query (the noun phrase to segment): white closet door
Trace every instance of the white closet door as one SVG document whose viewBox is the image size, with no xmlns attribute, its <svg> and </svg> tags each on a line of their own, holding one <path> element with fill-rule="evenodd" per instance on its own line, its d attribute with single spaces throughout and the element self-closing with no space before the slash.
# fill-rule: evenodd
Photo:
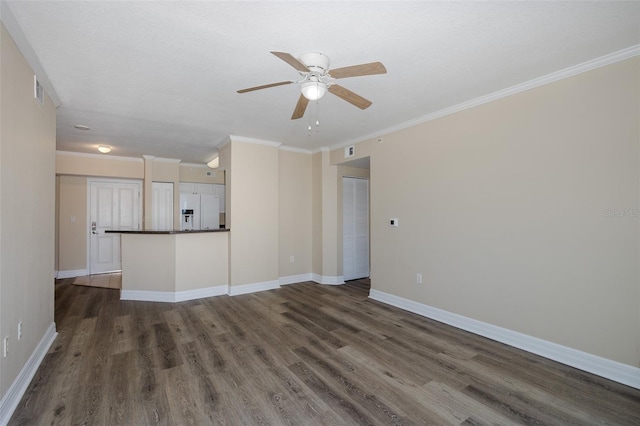
<svg viewBox="0 0 640 426">
<path fill-rule="evenodd" d="M 344 280 L 351 280 L 361 278 L 365 278 L 369 276 L 369 183 L 367 179 L 351 178 L 344 177 L 343 180 L 343 272 Z"/>
<path fill-rule="evenodd" d="M 173 230 L 173 183 L 152 182 L 152 230 Z"/>
</svg>

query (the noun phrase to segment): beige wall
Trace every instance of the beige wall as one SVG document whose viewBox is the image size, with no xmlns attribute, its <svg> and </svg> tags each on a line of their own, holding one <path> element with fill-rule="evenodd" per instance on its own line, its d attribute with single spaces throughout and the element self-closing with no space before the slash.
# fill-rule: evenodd
<svg viewBox="0 0 640 426">
<path fill-rule="evenodd" d="M 338 261 L 338 245 L 343 243 L 338 240 L 338 172 L 338 167 L 331 164 L 331 152 L 324 150 L 313 155 L 312 162 L 312 252 L 312 273 L 317 275 L 313 278 L 323 283 L 342 283 L 341 273 Z"/>
<path fill-rule="evenodd" d="M 57 248 L 58 256 L 58 271 L 87 270 L 87 231 L 88 227 L 87 208 L 87 178 L 80 176 L 70 176 L 64 175 L 59 177 L 58 197 L 59 201 L 58 206 L 58 244 Z"/>
<path fill-rule="evenodd" d="M 382 144 L 367 142 L 371 148 L 372 288 L 633 366 L 640 366 L 640 319 L 639 235 L 640 155 L 640 59 L 636 57 L 385 136 Z M 399 218 L 400 227 L 391 229 L 385 221 L 392 216 Z M 416 273 L 422 273 L 424 285 L 416 284 Z"/>
<path fill-rule="evenodd" d="M 312 157 L 312 241 L 312 274 L 322 275 L 323 256 L 322 227 L 322 152 L 317 152 Z"/>
<path fill-rule="evenodd" d="M 183 165 L 181 164 L 179 168 L 179 180 L 182 182 L 209 183 L 218 184 L 225 184 L 225 174 L 221 167 L 214 169 L 205 166 L 193 165 Z M 210 172 L 210 176 L 206 174 Z"/>
<path fill-rule="evenodd" d="M 322 277 L 335 277 L 336 281 L 341 281 L 341 273 L 338 269 L 338 255 L 337 246 L 343 242 L 338 240 L 338 230 L 337 226 L 338 222 L 338 179 L 337 166 L 330 164 L 330 152 L 326 151 L 321 151 L 322 189 L 321 188 L 322 197 Z"/>
<path fill-rule="evenodd" d="M 122 234 L 122 266 L 123 270 L 122 289 L 126 291 L 147 291 L 178 292 L 224 286 L 228 285 L 228 259 L 227 254 L 228 232 L 211 232 L 167 235 L 159 234 Z"/>
<path fill-rule="evenodd" d="M 308 154 L 280 150 L 278 163 L 279 183 L 279 276 L 284 277 L 311 273 L 312 218 L 312 196 L 311 192 L 312 170 L 312 157 Z M 290 256 L 294 256 L 294 263 L 291 262 Z"/>
<path fill-rule="evenodd" d="M 180 199 L 179 188 L 180 177 L 179 160 L 153 159 L 152 182 L 158 182 L 173 183 L 173 229 L 180 229 L 180 212 L 179 203 Z M 149 227 L 152 223 L 152 214 L 149 214 Z M 149 198 L 151 202 L 151 194 Z M 151 207 L 152 209 L 152 203 L 150 203 Z"/>
<path fill-rule="evenodd" d="M 175 291 L 183 291 L 228 285 L 228 232 L 212 232 L 207 233 L 179 234 L 175 235 L 175 242 L 176 286 Z"/>
<path fill-rule="evenodd" d="M 47 95 L 42 106 L 33 98 L 33 73 L 2 23 L 0 38 L 0 248 L 0 336 L 9 336 L 9 355 L 5 358 L 0 356 L 0 399 L 4 396 L 54 320 L 54 276 L 55 192 L 55 107 Z M 23 335 L 21 340 L 17 340 L 17 325 L 21 320 L 23 324 Z"/>
<path fill-rule="evenodd" d="M 176 252 L 175 235 L 133 234 L 121 234 L 122 277 L 122 290 L 145 291 L 176 292 Z"/>
<path fill-rule="evenodd" d="M 231 140 L 230 144 L 230 165 L 226 170 L 226 178 L 233 191 L 232 199 L 227 201 L 227 216 L 231 219 L 230 246 L 230 286 L 244 285 L 274 281 L 279 279 L 278 267 L 279 263 L 278 244 L 279 225 L 278 198 L 279 177 L 278 172 L 278 147 Z M 227 160 L 220 159 L 223 163 Z"/>
<path fill-rule="evenodd" d="M 144 164 L 142 158 L 138 159 L 103 155 L 96 155 L 78 154 L 63 152 L 56 152 L 56 173 L 60 175 L 66 174 L 71 175 L 91 176 L 100 177 L 112 177 L 136 179 L 144 179 Z"/>
</svg>

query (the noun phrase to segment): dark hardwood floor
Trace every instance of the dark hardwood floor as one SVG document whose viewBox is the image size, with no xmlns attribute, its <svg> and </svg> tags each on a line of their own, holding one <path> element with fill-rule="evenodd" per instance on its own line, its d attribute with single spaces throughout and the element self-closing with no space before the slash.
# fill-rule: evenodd
<svg viewBox="0 0 640 426">
<path fill-rule="evenodd" d="M 275 425 L 432 424 L 436 425 L 523 424 L 603 424 L 640 425 L 640 391 L 368 299 L 369 285 L 365 279 L 334 287 L 305 282 L 266 292 L 232 297 L 224 296 L 174 304 L 120 301 L 118 290 L 70 285 L 69 279 L 56 283 L 56 322 L 59 334 L 10 421 L 10 425 L 145 425 L 268 424 Z"/>
</svg>

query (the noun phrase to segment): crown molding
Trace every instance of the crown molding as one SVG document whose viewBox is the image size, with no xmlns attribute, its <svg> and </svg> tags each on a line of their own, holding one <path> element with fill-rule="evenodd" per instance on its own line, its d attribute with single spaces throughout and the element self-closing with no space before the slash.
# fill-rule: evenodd
<svg viewBox="0 0 640 426">
<path fill-rule="evenodd" d="M 279 147 L 279 150 L 291 152 L 306 154 L 310 154 L 314 153 L 310 150 L 299 148 L 283 145 Z"/>
<path fill-rule="evenodd" d="M 255 138 L 246 137 L 234 135 L 230 135 L 231 140 L 235 142 L 241 142 L 254 144 L 273 147 L 279 148 L 283 143 L 272 141 Z"/>
<path fill-rule="evenodd" d="M 219 150 L 224 146 L 230 143 L 231 141 L 231 140 L 230 136 L 227 136 L 223 139 L 216 145 L 214 147 Z"/>
<path fill-rule="evenodd" d="M 234 135 L 230 135 L 231 141 L 238 142 L 250 143 L 254 144 L 274 147 L 279 148 L 283 143 L 266 140 L 246 137 Z"/>
<path fill-rule="evenodd" d="M 181 163 L 182 160 L 178 159 L 167 158 L 157 157 L 153 157 L 153 161 L 156 162 L 175 163 Z"/>
<path fill-rule="evenodd" d="M 109 160 L 125 161 L 134 162 L 140 162 L 140 163 L 144 162 L 143 158 L 130 157 L 118 156 L 103 154 L 83 153 L 79 152 L 61 151 L 56 150 L 56 155 L 89 158 Z"/>
<path fill-rule="evenodd" d="M 434 112 L 372 133 L 331 146 L 331 150 L 339 149 L 353 144 L 380 137 L 382 135 L 391 133 L 408 128 L 433 120 L 510 96 L 567 78 L 631 58 L 640 55 L 640 44 L 638 44 L 558 71 L 476 98 Z"/>
<path fill-rule="evenodd" d="M 210 169 L 206 164 L 192 163 L 180 163 L 180 166 L 195 168 L 201 168 Z"/>
</svg>

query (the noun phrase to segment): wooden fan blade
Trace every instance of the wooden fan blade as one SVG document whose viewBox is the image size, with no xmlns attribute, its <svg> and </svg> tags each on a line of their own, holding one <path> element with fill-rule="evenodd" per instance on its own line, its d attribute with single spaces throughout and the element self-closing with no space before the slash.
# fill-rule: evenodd
<svg viewBox="0 0 640 426">
<path fill-rule="evenodd" d="M 297 70 L 301 72 L 310 72 L 306 65 L 301 62 L 290 54 L 285 52 L 274 52 L 270 52 L 293 67 Z"/>
<path fill-rule="evenodd" d="M 370 106 L 372 102 L 343 87 L 336 84 L 334 84 L 329 87 L 328 91 L 337 96 L 359 108 L 364 110 Z"/>
<path fill-rule="evenodd" d="M 308 99 L 301 94 L 293 113 L 292 117 L 290 118 L 293 120 L 297 119 L 302 118 L 306 110 L 307 105 L 309 101 Z"/>
<path fill-rule="evenodd" d="M 385 74 L 387 71 L 383 64 L 380 62 L 373 62 L 371 63 L 351 66 L 335 69 L 329 71 L 330 76 L 336 79 L 351 77 L 370 75 L 381 74 Z"/>
<path fill-rule="evenodd" d="M 268 88 L 273 87 L 290 84 L 294 82 L 292 81 L 285 81 L 281 82 L 275 83 L 259 86 L 243 89 L 237 91 L 237 93 L 244 93 Z"/>
</svg>

